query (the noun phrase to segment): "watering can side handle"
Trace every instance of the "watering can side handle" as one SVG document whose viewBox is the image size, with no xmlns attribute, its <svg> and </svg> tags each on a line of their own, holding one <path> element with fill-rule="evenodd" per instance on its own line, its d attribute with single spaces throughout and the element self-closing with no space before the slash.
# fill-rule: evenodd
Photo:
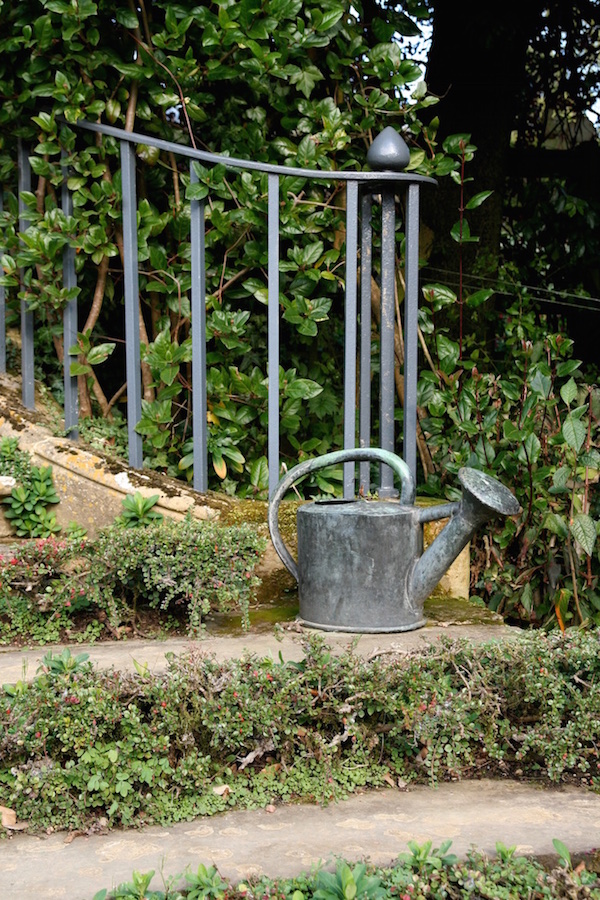
<svg viewBox="0 0 600 900">
<path fill-rule="evenodd" d="M 400 478 L 402 483 L 400 501 L 406 505 L 413 505 L 415 498 L 415 485 L 409 467 L 402 459 L 391 452 L 378 448 L 356 448 L 332 452 L 296 465 L 282 477 L 269 502 L 268 523 L 272 541 L 276 551 L 290 573 L 298 580 L 298 570 L 297 565 L 286 546 L 281 536 L 278 525 L 278 511 L 282 499 L 296 481 L 314 471 L 329 466 L 349 462 L 371 461 L 387 464 Z"/>
</svg>

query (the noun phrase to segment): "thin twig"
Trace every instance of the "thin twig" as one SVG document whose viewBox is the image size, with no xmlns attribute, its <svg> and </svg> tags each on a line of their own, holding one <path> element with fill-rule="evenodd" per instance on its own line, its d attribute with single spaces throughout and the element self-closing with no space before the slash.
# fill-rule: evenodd
<svg viewBox="0 0 600 900">
<path fill-rule="evenodd" d="M 569 538 L 567 538 L 567 547 L 571 569 L 572 582 L 573 586 L 573 595 L 578 615 L 581 625 L 584 621 L 579 602 L 575 565 L 571 542 Z"/>
<path fill-rule="evenodd" d="M 176 86 L 179 96 L 191 144 L 193 149 L 197 149 L 195 140 L 191 124 L 187 110 L 184 94 L 178 80 L 168 67 L 157 58 L 152 51 L 152 49 L 132 33 L 132 37 L 140 46 L 152 59 L 157 64 L 168 73 Z"/>
<path fill-rule="evenodd" d="M 107 413 L 110 413 L 114 405 L 126 390 L 127 388 L 127 382 L 124 383 L 115 393 L 110 400 L 107 407 Z"/>
</svg>

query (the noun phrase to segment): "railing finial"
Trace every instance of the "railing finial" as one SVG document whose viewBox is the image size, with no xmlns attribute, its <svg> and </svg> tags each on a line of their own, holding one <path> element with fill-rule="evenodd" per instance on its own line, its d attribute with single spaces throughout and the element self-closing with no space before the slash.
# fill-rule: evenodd
<svg viewBox="0 0 600 900">
<path fill-rule="evenodd" d="M 410 159 L 410 152 L 405 142 L 398 132 L 391 126 L 387 126 L 374 140 L 367 154 L 367 161 L 372 170 L 384 170 L 401 171 L 405 169 Z"/>
</svg>

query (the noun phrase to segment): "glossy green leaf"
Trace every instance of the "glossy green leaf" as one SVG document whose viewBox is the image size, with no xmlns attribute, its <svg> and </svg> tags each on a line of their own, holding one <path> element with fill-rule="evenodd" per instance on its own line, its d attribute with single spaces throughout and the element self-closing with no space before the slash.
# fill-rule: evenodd
<svg viewBox="0 0 600 900">
<path fill-rule="evenodd" d="M 478 193 L 469 199 L 465 206 L 465 209 L 470 210 L 474 209 L 478 207 L 495 192 L 491 190 L 487 190 Z"/>
<path fill-rule="evenodd" d="M 457 222 L 452 226 L 450 234 L 453 240 L 459 243 L 474 243 L 479 241 L 479 237 L 471 234 L 469 222 L 465 219 Z"/>
<path fill-rule="evenodd" d="M 495 291 L 489 287 L 475 292 L 467 296 L 466 301 L 467 305 L 472 308 L 477 308 L 481 306 L 494 295 Z"/>
<path fill-rule="evenodd" d="M 541 448 L 541 444 L 539 439 L 535 433 L 530 433 L 525 439 L 523 445 L 527 455 L 528 464 L 532 464 L 536 463 L 539 457 Z"/>
<path fill-rule="evenodd" d="M 308 65 L 292 74 L 290 78 L 290 83 L 295 85 L 297 89 L 307 98 L 309 98 L 317 82 L 323 79 L 321 72 L 313 65 Z"/>
<path fill-rule="evenodd" d="M 268 463 L 266 457 L 263 456 L 253 461 L 250 468 L 250 478 L 251 484 L 259 488 L 263 488 L 268 486 Z"/>
<path fill-rule="evenodd" d="M 459 346 L 457 342 L 451 340 L 446 336 L 442 334 L 437 334 L 437 349 L 441 370 L 447 374 L 451 374 L 455 371 L 459 356 Z"/>
<path fill-rule="evenodd" d="M 118 9 L 115 13 L 116 20 L 127 29 L 135 29 L 139 27 L 138 17 L 133 11 L 126 9 Z"/>
<path fill-rule="evenodd" d="M 575 418 L 572 414 L 569 414 L 564 421 L 562 430 L 564 439 L 570 448 L 577 452 L 581 449 L 586 437 L 586 430 L 585 426 L 580 419 Z"/>
<path fill-rule="evenodd" d="M 560 858 L 563 865 L 567 868 L 571 868 L 571 856 L 568 849 L 564 843 L 557 838 L 553 838 L 552 842 L 555 849 Z"/>
<path fill-rule="evenodd" d="M 564 517 L 554 513 L 549 513 L 544 520 L 544 527 L 553 533 L 564 539 L 568 538 L 569 531 L 567 523 Z"/>
<path fill-rule="evenodd" d="M 83 364 L 77 361 L 72 361 L 70 364 L 69 371 L 71 376 L 75 376 L 88 374 L 92 371 L 91 366 Z"/>
<path fill-rule="evenodd" d="M 592 518 L 588 515 L 579 513 L 575 516 L 570 526 L 570 530 L 572 535 L 582 548 L 587 555 L 591 555 L 594 549 L 597 536 L 596 527 Z"/>
<path fill-rule="evenodd" d="M 578 391 L 577 386 L 574 379 L 570 378 L 569 381 L 562 385 L 560 389 L 560 393 L 561 397 L 567 406 L 570 406 L 577 397 Z"/>
<path fill-rule="evenodd" d="M 457 133 L 446 138 L 443 143 L 443 148 L 446 153 L 455 154 L 461 154 L 466 148 L 471 146 L 470 143 L 471 135 L 468 133 Z"/>
<path fill-rule="evenodd" d="M 457 300 L 457 294 L 445 285 L 439 284 L 428 284 L 422 287 L 423 296 L 433 307 L 436 311 L 446 305 L 454 304 Z"/>
<path fill-rule="evenodd" d="M 512 442 L 518 442 L 522 440 L 522 431 L 513 423 L 506 419 L 503 423 L 503 434 L 506 439 Z"/>
<path fill-rule="evenodd" d="M 115 348 L 116 344 L 113 342 L 106 342 L 108 343 L 101 344 L 94 347 L 86 354 L 86 359 L 89 365 L 98 365 L 102 363 L 111 355 Z"/>
<path fill-rule="evenodd" d="M 560 378 L 570 374 L 575 371 L 581 367 L 581 361 L 574 359 L 570 359 L 562 362 L 558 363 L 557 368 L 557 374 Z"/>
<path fill-rule="evenodd" d="M 297 378 L 288 384 L 285 390 L 285 396 L 294 399 L 296 398 L 306 400 L 316 397 L 323 391 L 323 387 L 316 382 L 309 379 Z"/>
</svg>

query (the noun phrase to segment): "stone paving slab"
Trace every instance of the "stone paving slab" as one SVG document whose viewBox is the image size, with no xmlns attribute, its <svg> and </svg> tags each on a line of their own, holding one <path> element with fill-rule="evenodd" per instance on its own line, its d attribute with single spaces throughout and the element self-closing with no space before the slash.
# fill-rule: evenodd
<svg viewBox="0 0 600 900">
<path fill-rule="evenodd" d="M 131 879 L 132 870 L 157 872 L 152 887 L 161 888 L 160 871 L 167 877 L 202 864 L 215 864 L 223 876 L 236 882 L 255 875 L 289 877 L 340 856 L 352 861 L 368 858 L 376 864 L 389 865 L 412 839 L 420 843 L 432 839 L 434 848 L 446 839 L 453 839 L 452 851 L 464 856 L 473 845 L 492 855 L 497 841 L 516 846 L 520 854 L 553 854 L 552 838 L 559 838 L 573 851 L 588 851 L 600 846 L 600 796 L 573 788 L 545 790 L 507 780 L 441 784 L 437 789 L 417 785 L 406 792 L 389 789 L 364 793 L 325 807 L 300 805 L 275 807 L 275 811 L 235 811 L 163 828 L 149 827 L 140 832 L 116 831 L 105 835 L 79 836 L 67 843 L 64 833 L 39 836 L 17 834 L 0 844 L 0 897 L 15 900 L 32 900 L 39 897 L 66 900 L 91 900 L 97 890 Z"/>
</svg>

